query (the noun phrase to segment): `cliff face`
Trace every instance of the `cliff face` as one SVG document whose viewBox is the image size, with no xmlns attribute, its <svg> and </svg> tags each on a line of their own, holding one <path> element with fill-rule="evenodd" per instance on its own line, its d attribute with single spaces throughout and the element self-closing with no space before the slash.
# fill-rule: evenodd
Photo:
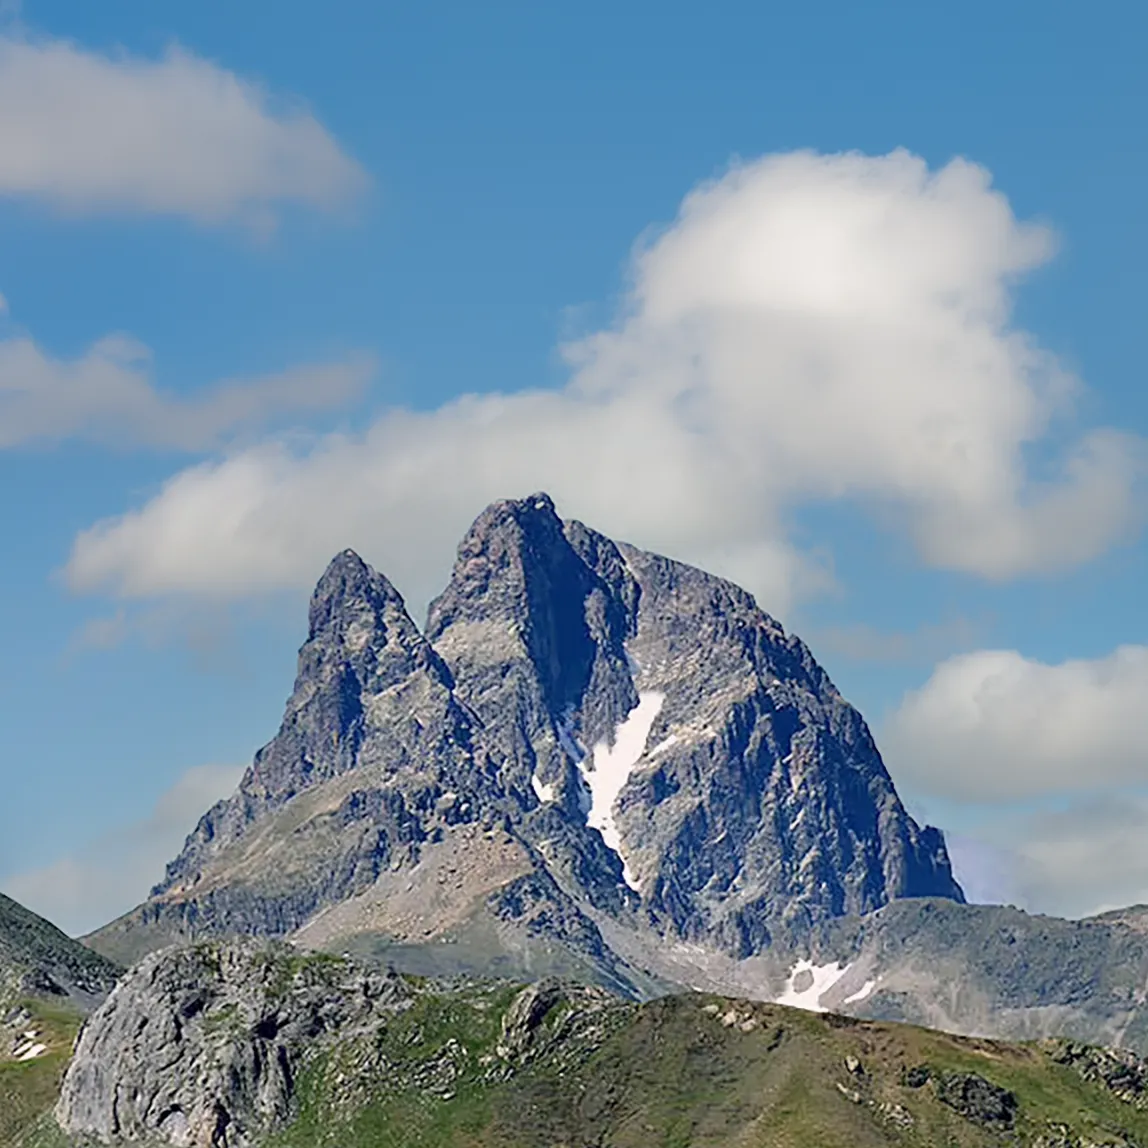
<svg viewBox="0 0 1148 1148">
<path fill-rule="evenodd" d="M 295 687 L 279 733 L 257 756 L 235 795 L 207 813 L 145 906 L 97 935 L 96 942 L 127 957 L 174 937 L 232 932 L 301 936 L 318 944 L 368 934 L 408 948 L 450 935 L 526 962 L 591 967 L 616 986 L 640 989 L 602 935 L 615 925 L 642 936 L 689 942 L 738 959 L 760 952 L 779 934 L 799 939 L 821 921 L 869 912 L 897 898 L 932 895 L 961 901 L 939 831 L 918 826 L 902 807 L 863 719 L 840 696 L 805 646 L 729 581 L 611 540 L 577 522 L 562 522 L 547 496 L 489 506 L 463 539 L 449 585 L 430 607 L 425 635 L 413 624 L 395 587 L 348 550 L 336 557 L 315 590 Z"/>
</svg>

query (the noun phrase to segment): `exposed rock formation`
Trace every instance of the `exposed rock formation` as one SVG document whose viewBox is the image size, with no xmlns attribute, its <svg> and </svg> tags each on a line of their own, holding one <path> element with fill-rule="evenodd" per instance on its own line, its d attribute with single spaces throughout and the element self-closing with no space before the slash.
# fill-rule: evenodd
<svg viewBox="0 0 1148 1148">
<path fill-rule="evenodd" d="M 336 557 L 315 590 L 295 688 L 278 736 L 259 753 L 235 795 L 207 813 L 149 902 L 96 938 L 107 950 L 129 956 L 171 937 L 239 932 L 280 936 L 311 928 L 337 905 L 370 906 L 370 923 L 340 915 L 347 935 L 366 931 L 405 940 L 386 910 L 401 889 L 418 898 L 445 842 L 466 850 L 475 899 L 456 908 L 450 928 L 491 930 L 529 966 L 556 945 L 620 988 L 637 984 L 601 937 L 603 920 L 744 957 L 764 949 L 777 930 L 798 937 L 819 921 L 873 910 L 895 898 L 931 895 L 961 899 L 938 831 L 919 828 L 902 807 L 862 717 L 842 699 L 804 645 L 758 608 L 750 595 L 719 577 L 611 541 L 577 522 L 562 522 L 546 495 L 488 507 L 464 538 L 449 586 L 430 608 L 425 638 L 412 623 L 394 586 L 349 551 Z M 489 858 L 517 851 L 519 871 L 499 884 L 488 873 Z"/>
<path fill-rule="evenodd" d="M 301 955 L 287 947 L 243 943 L 210 943 L 152 954 L 123 979 L 82 1032 L 57 1108 L 57 1119 L 67 1132 L 106 1143 L 156 1138 L 187 1148 L 244 1148 L 291 1115 L 297 1077 L 305 1061 L 321 1053 L 333 1037 L 347 1039 L 408 1004 L 411 995 L 399 977 L 374 974 L 335 957 Z"/>
</svg>

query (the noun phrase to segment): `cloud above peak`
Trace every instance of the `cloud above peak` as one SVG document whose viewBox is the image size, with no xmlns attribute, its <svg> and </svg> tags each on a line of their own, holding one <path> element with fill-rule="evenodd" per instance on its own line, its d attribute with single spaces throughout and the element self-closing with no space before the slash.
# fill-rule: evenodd
<svg viewBox="0 0 1148 1148">
<path fill-rule="evenodd" d="M 132 211 L 183 216 L 208 225 L 236 220 L 266 228 L 278 207 L 290 203 L 326 209 L 345 203 L 365 186 L 366 176 L 311 113 L 298 106 L 278 104 L 262 87 L 176 46 L 156 61 L 121 53 L 106 56 L 60 40 L 32 40 L 4 37 L 0 39 L 0 194 L 38 198 L 71 213 Z"/>
<path fill-rule="evenodd" d="M 846 498 L 909 538 L 925 563 L 994 579 L 1036 573 L 1089 559 L 1133 527 L 1132 493 L 1142 465 L 1140 440 L 1103 428 L 1070 435 L 1076 380 L 1010 320 L 1011 295 L 1018 278 L 1050 257 L 1056 244 L 1048 229 L 1018 221 L 984 169 L 960 159 L 934 171 L 919 158 L 899 150 L 887 156 L 784 154 L 740 165 L 689 193 L 675 221 L 634 253 L 631 290 L 614 325 L 565 348 L 572 375 L 563 389 L 463 396 L 432 412 L 384 411 L 361 437 L 324 437 L 302 451 L 273 440 L 177 474 L 150 503 L 80 534 L 67 569 L 74 587 L 133 597 L 172 594 L 242 595 L 310 581 L 334 551 L 353 545 L 420 599 L 433 591 L 467 522 L 486 501 L 542 488 L 554 494 L 563 510 L 615 535 L 719 571 L 748 585 L 777 614 L 828 576 L 791 543 L 785 524 L 802 505 Z"/>
</svg>

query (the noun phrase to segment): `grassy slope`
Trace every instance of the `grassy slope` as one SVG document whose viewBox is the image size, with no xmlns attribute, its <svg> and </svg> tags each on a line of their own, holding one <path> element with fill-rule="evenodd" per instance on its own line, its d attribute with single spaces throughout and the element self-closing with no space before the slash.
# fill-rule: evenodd
<svg viewBox="0 0 1148 1148">
<path fill-rule="evenodd" d="M 556 1148 L 560 1146 L 798 1148 L 1030 1145 L 1127 1144 L 1148 1145 L 1148 1113 L 1053 1060 L 1049 1047 L 965 1039 L 898 1024 L 856 1021 L 696 994 L 662 999 L 642 1006 L 611 1004 L 588 1018 L 560 1001 L 512 1056 L 498 1052 L 504 1016 L 516 990 L 493 986 L 455 994 L 427 994 L 382 1032 L 346 1041 L 311 1064 L 299 1081 L 300 1111 L 292 1125 L 269 1138 L 262 1148 Z M 0 1064 L 0 1144 L 7 1148 L 63 1148 L 47 1117 L 80 1018 L 32 1001 L 40 1029 L 50 1034 L 51 1055 L 29 1064 Z M 1016 1094 L 1018 1116 L 1012 1130 L 981 1126 L 942 1102 L 936 1080 L 955 1073 L 973 1073 Z M 905 1072 L 926 1065 L 933 1079 L 912 1088 Z M 1071 1134 L 1061 1138 L 1052 1125 L 1066 1125 Z"/>
<path fill-rule="evenodd" d="M 491 1000 L 479 1009 L 446 1000 L 426 1000 L 372 1046 L 347 1046 L 312 1069 L 303 1083 L 302 1114 L 292 1128 L 272 1138 L 267 1148 L 428 1148 L 448 1145 L 475 1148 L 554 1148 L 559 1145 L 674 1146 L 776 1146 L 780 1148 L 861 1148 L 883 1145 L 1031 1145 L 1043 1136 L 1052 1144 L 1148 1144 L 1148 1114 L 1056 1063 L 1041 1046 L 968 1040 L 905 1026 L 828 1018 L 770 1006 L 688 995 L 619 1010 L 605 1023 L 612 1031 L 602 1046 L 582 1062 L 551 1049 L 501 1081 L 484 1064 L 495 1046 L 501 1009 Z M 984 1127 L 943 1103 L 933 1081 L 913 1088 L 905 1080 L 906 1069 L 927 1064 L 935 1079 L 956 1073 L 976 1074 L 1016 1094 L 1019 1114 L 1013 1129 Z M 721 1023 L 733 1007 L 738 1019 L 732 1026 Z M 860 1062 L 860 1071 L 849 1071 L 847 1057 Z"/>
<path fill-rule="evenodd" d="M 80 1011 L 66 1005 L 29 997 L 16 1003 L 32 1014 L 32 1019 L 22 1026 L 33 1028 L 40 1034 L 38 1039 L 48 1047 L 48 1051 L 36 1060 L 24 1063 L 0 1059 L 0 1144 L 5 1148 L 38 1148 L 58 1141 L 51 1116 L 76 1035 L 82 1022 Z M 14 1033 L 8 1027 L 0 1027 L 0 1041 L 9 1041 Z"/>
</svg>

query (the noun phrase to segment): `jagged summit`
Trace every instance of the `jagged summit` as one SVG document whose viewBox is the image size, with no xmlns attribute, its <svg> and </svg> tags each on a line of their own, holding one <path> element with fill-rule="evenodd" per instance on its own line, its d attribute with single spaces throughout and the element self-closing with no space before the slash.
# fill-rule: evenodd
<svg viewBox="0 0 1148 1148">
<path fill-rule="evenodd" d="M 904 809 L 862 717 L 843 700 L 805 646 L 731 582 L 609 539 L 581 523 L 561 519 L 547 494 L 491 504 L 463 537 L 449 582 L 430 608 L 421 634 L 392 584 L 350 550 L 336 556 L 316 586 L 294 690 L 278 735 L 258 753 L 236 794 L 207 813 L 149 901 L 96 939 L 126 957 L 176 936 L 231 932 L 294 935 L 316 945 L 364 939 L 411 954 L 446 937 L 487 963 L 594 975 L 629 991 L 642 991 L 641 977 L 621 949 L 684 942 L 739 960 L 808 934 L 819 923 L 917 895 L 961 899 L 939 831 L 919 827 Z"/>
<path fill-rule="evenodd" d="M 309 612 L 309 640 L 313 640 L 319 632 L 332 624 L 340 621 L 341 615 L 356 608 L 356 604 L 371 607 L 380 615 L 388 608 L 405 613 L 405 606 L 401 595 L 385 576 L 372 568 L 353 550 L 347 549 L 336 555 L 331 561 L 318 582 L 312 594 Z"/>
</svg>

